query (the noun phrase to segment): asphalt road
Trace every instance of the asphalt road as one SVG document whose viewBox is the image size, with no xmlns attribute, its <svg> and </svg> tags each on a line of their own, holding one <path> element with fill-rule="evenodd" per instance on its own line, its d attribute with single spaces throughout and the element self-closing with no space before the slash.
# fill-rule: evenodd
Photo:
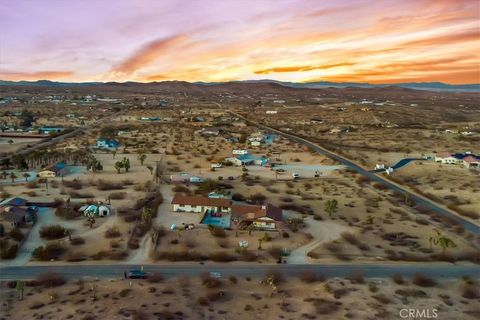
<svg viewBox="0 0 480 320">
<path fill-rule="evenodd" d="M 241 118 L 250 123 L 269 132 L 275 133 L 296 142 L 304 145 L 321 154 L 331 158 L 363 175 L 373 181 L 377 182 L 386 186 L 390 189 L 399 193 L 408 194 L 411 200 L 418 204 L 428 208 L 437 214 L 451 219 L 463 227 L 468 231 L 477 235 L 480 235 L 480 226 L 451 212 L 425 197 L 420 196 L 378 175 L 368 171 L 355 163 L 316 144 L 310 141 L 291 134 L 286 133 L 262 124 L 256 122 L 246 118 L 236 113 L 229 111 L 234 115 Z"/>
<path fill-rule="evenodd" d="M 410 277 L 417 273 L 424 274 L 437 279 L 459 278 L 465 276 L 480 278 L 480 265 L 456 265 L 445 263 L 411 264 L 354 264 L 302 265 L 288 264 L 262 265 L 214 264 L 204 265 L 200 264 L 180 265 L 176 264 L 164 265 L 145 265 L 144 270 L 148 272 L 159 272 L 165 277 L 188 276 L 196 276 L 203 272 L 220 272 L 224 277 L 232 275 L 239 277 L 261 277 L 270 271 L 278 271 L 288 277 L 294 277 L 305 271 L 311 271 L 327 277 L 346 277 L 352 274 L 360 273 L 367 278 L 387 278 L 397 273 L 405 277 Z M 124 272 L 133 269 L 138 269 L 139 265 L 126 265 L 122 264 L 110 265 L 69 265 L 7 267 L 0 268 L 0 280 L 26 280 L 35 278 L 39 273 L 54 272 L 60 274 L 69 279 L 77 279 L 83 277 L 114 278 L 123 277 Z"/>
</svg>

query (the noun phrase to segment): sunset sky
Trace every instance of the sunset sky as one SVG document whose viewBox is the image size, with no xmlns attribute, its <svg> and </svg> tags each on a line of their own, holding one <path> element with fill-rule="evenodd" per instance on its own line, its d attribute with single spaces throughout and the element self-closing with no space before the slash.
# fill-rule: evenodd
<svg viewBox="0 0 480 320">
<path fill-rule="evenodd" d="M 272 79 L 290 81 L 349 81 L 379 83 L 433 81 L 452 83 L 480 83 L 480 0 L 358 0 L 352 1 L 288 0 L 91 0 L 0 0 L 0 80 L 31 80 L 46 79 L 60 81 L 162 81 L 166 80 L 213 81 L 260 79 Z"/>
</svg>

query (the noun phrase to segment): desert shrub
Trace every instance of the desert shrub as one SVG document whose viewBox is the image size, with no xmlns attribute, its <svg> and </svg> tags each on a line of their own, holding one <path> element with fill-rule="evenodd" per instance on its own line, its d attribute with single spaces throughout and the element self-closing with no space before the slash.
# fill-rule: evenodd
<svg viewBox="0 0 480 320">
<path fill-rule="evenodd" d="M 62 183 L 64 187 L 70 188 L 75 190 L 79 190 L 83 188 L 83 183 L 79 180 L 74 180 L 70 181 L 68 180 L 64 180 Z"/>
<path fill-rule="evenodd" d="M 39 285 L 47 288 L 54 287 L 62 286 L 63 285 L 67 282 L 65 278 L 61 275 L 56 273 L 51 272 L 49 273 L 45 273 L 41 274 L 36 277 L 36 280 Z"/>
<path fill-rule="evenodd" d="M 131 291 L 131 289 L 127 288 L 126 289 L 122 289 L 119 293 L 119 296 L 123 298 L 128 296 Z"/>
<path fill-rule="evenodd" d="M 49 261 L 53 259 L 57 259 L 65 252 L 65 248 L 60 244 L 56 243 L 50 243 L 45 246 L 40 246 L 38 247 L 34 250 L 32 255 L 38 260 L 43 261 Z"/>
<path fill-rule="evenodd" d="M 202 272 L 200 275 L 200 279 L 202 284 L 207 288 L 211 289 L 213 288 L 217 288 L 221 287 L 223 283 L 218 279 L 214 277 L 211 276 L 210 273 L 206 272 Z"/>
<path fill-rule="evenodd" d="M 80 192 L 72 190 L 68 192 L 69 196 L 73 199 L 93 199 L 94 197 L 94 195 L 92 193 L 88 192 Z"/>
<path fill-rule="evenodd" d="M 266 199 L 266 196 L 260 193 L 256 193 L 250 197 L 250 200 L 255 203 L 260 204 L 264 203 Z"/>
<path fill-rule="evenodd" d="M 480 290 L 477 285 L 472 284 L 468 284 L 464 286 L 462 290 L 462 297 L 468 299 L 480 299 Z"/>
<path fill-rule="evenodd" d="M 269 279 L 271 280 L 273 284 L 277 285 L 283 282 L 284 280 L 283 276 L 280 272 L 272 270 L 270 271 L 268 271 L 265 275 L 265 281 L 269 280 Z"/>
<path fill-rule="evenodd" d="M 179 261 L 200 261 L 207 260 L 208 256 L 203 255 L 193 251 L 160 251 L 155 253 L 154 258 L 157 260 Z"/>
<path fill-rule="evenodd" d="M 403 285 L 405 282 L 405 281 L 402 275 L 398 273 L 397 273 L 393 275 L 392 278 L 395 283 L 399 285 Z"/>
<path fill-rule="evenodd" d="M 45 226 L 41 228 L 40 233 L 41 238 L 49 240 L 59 239 L 65 237 L 66 229 L 60 225 L 56 224 L 51 225 Z"/>
<path fill-rule="evenodd" d="M 181 185 L 176 185 L 172 190 L 177 193 L 184 193 L 189 195 L 193 193 L 192 192 L 188 187 Z"/>
<path fill-rule="evenodd" d="M 238 280 L 235 276 L 233 276 L 233 275 L 229 277 L 229 279 L 230 283 L 235 284 L 237 284 Z"/>
<path fill-rule="evenodd" d="M 218 228 L 211 225 L 209 225 L 208 228 L 211 234 L 215 237 L 223 238 L 226 237 L 226 233 L 224 229 L 222 228 Z"/>
<path fill-rule="evenodd" d="M 353 245 L 356 245 L 358 242 L 358 240 L 354 234 L 347 232 L 343 232 L 341 235 L 342 238 L 347 242 Z"/>
<path fill-rule="evenodd" d="M 56 208 L 55 213 L 56 216 L 61 217 L 67 219 L 73 219 L 78 217 L 82 215 L 82 213 L 75 209 L 71 207 L 66 207 L 60 206 Z"/>
<path fill-rule="evenodd" d="M 123 189 L 123 184 L 119 182 L 108 181 L 100 179 L 99 179 L 96 184 L 98 190 L 105 191 L 114 190 L 118 190 Z"/>
<path fill-rule="evenodd" d="M 10 245 L 9 241 L 1 238 L 0 243 L 0 258 L 4 260 L 14 259 L 16 257 L 18 250 L 18 246 L 19 245 L 15 244 Z"/>
<path fill-rule="evenodd" d="M 245 201 L 246 198 L 243 195 L 239 193 L 234 193 L 232 196 L 232 200 L 237 201 Z"/>
<path fill-rule="evenodd" d="M 24 236 L 20 229 L 18 228 L 14 228 L 9 232 L 9 236 L 13 239 L 17 241 L 21 241 L 22 240 Z"/>
<path fill-rule="evenodd" d="M 282 233 L 282 237 L 285 238 L 289 238 L 290 236 L 288 232 L 284 231 Z"/>
<path fill-rule="evenodd" d="M 299 274 L 299 279 L 304 282 L 308 283 L 320 281 L 324 281 L 325 279 L 326 278 L 322 275 L 317 275 L 315 272 L 311 271 L 304 271 Z"/>
<path fill-rule="evenodd" d="M 355 272 L 346 277 L 346 279 L 351 281 L 351 283 L 358 284 L 363 284 L 364 282 L 364 278 L 362 273 L 358 272 Z"/>
<path fill-rule="evenodd" d="M 208 302 L 207 298 L 203 297 L 198 297 L 196 303 L 199 305 L 204 306 L 208 305 Z"/>
<path fill-rule="evenodd" d="M 165 279 L 164 278 L 160 273 L 156 272 L 153 272 L 148 278 L 148 282 L 152 283 L 156 283 L 161 282 Z"/>
<path fill-rule="evenodd" d="M 113 200 L 122 200 L 126 198 L 127 197 L 127 193 L 125 192 L 112 192 L 109 196 L 110 199 Z"/>
<path fill-rule="evenodd" d="M 418 274 L 415 274 L 411 282 L 418 286 L 425 287 L 432 287 L 436 285 L 436 281 L 434 279 L 422 274 L 416 273 Z"/>
<path fill-rule="evenodd" d="M 85 242 L 84 238 L 80 237 L 73 237 L 70 242 L 71 245 L 81 245 L 85 243 Z"/>
<path fill-rule="evenodd" d="M 231 255 L 226 252 L 222 251 L 218 252 L 212 253 L 209 255 L 210 260 L 217 262 L 229 262 L 237 260 L 236 257 Z"/>
<path fill-rule="evenodd" d="M 105 238 L 112 238 L 119 237 L 121 236 L 121 232 L 119 230 L 117 226 L 113 226 L 109 228 L 105 231 Z"/>
<path fill-rule="evenodd" d="M 391 299 L 389 298 L 384 294 L 376 294 L 378 295 L 373 295 L 372 298 L 373 298 L 382 304 L 387 304 L 391 303 Z"/>
</svg>

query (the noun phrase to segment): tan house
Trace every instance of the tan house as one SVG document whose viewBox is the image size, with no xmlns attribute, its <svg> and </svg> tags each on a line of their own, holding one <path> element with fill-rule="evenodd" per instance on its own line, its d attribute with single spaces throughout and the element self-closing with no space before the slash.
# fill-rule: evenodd
<svg viewBox="0 0 480 320">
<path fill-rule="evenodd" d="M 266 230 L 273 230 L 277 229 L 279 223 L 282 219 L 282 209 L 275 206 L 271 204 L 261 205 L 263 206 L 248 205 L 234 204 L 232 207 L 232 220 L 240 223 L 247 224 L 251 224 L 259 229 Z"/>
</svg>

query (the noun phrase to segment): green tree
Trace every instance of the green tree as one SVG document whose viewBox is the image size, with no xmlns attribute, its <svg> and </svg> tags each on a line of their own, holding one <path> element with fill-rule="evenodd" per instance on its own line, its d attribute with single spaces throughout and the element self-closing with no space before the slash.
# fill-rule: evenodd
<svg viewBox="0 0 480 320">
<path fill-rule="evenodd" d="M 335 199 L 330 199 L 332 200 L 328 200 L 325 204 L 324 210 L 325 208 L 325 210 L 329 215 L 331 217 L 333 213 L 337 212 L 338 208 L 338 201 Z"/>
</svg>

